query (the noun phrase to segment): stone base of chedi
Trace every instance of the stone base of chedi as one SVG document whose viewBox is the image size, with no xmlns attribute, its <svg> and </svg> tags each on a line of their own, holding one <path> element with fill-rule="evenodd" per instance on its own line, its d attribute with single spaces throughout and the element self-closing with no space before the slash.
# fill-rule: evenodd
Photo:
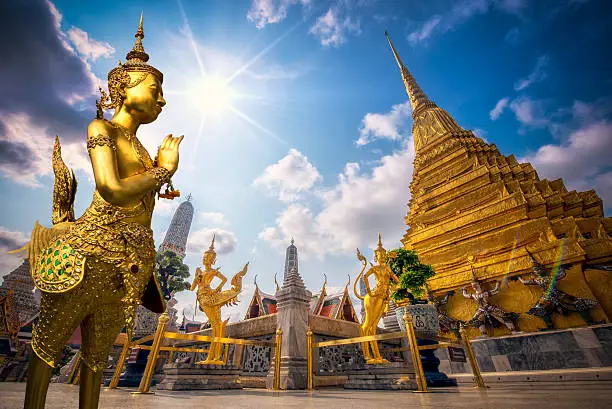
<svg viewBox="0 0 612 409">
<path fill-rule="evenodd" d="M 345 389 L 362 389 L 395 390 L 415 390 L 417 387 L 414 369 L 412 365 L 401 362 L 393 362 L 385 365 L 367 365 L 362 369 L 354 370 L 348 372 L 348 381 L 344 386 Z"/>
<path fill-rule="evenodd" d="M 240 382 L 239 378 L 241 371 L 240 367 L 232 367 L 213 365 L 199 365 L 193 366 L 189 364 L 182 364 L 177 363 L 164 366 L 165 377 L 156 388 L 160 390 L 209 390 L 232 389 L 242 389 L 243 385 Z"/>
<path fill-rule="evenodd" d="M 538 371 L 584 368 L 612 368 L 612 323 L 581 328 L 538 332 L 472 340 L 472 345 L 481 373 L 494 372 Z M 435 352 L 440 360 L 440 369 L 453 374 L 464 373 L 472 373 L 468 363 L 450 361 L 447 349 L 439 349 Z"/>
</svg>

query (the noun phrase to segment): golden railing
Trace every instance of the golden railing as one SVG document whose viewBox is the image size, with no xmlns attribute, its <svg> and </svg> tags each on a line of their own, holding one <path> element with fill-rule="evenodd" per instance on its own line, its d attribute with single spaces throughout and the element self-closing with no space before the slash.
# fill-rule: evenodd
<svg viewBox="0 0 612 409">
<path fill-rule="evenodd" d="M 149 391 L 156 362 L 159 357 L 159 351 L 169 351 L 170 355 L 167 360 L 172 362 L 172 357 L 175 352 L 189 352 L 204 353 L 209 351 L 208 349 L 179 347 L 174 346 L 162 347 L 161 344 L 164 339 L 169 339 L 185 341 L 214 342 L 225 344 L 223 362 L 227 363 L 229 347 L 230 344 L 239 345 L 253 345 L 275 347 L 275 353 L 273 389 L 280 389 L 280 360 L 282 341 L 282 331 L 278 328 L 274 341 L 266 341 L 226 338 L 222 338 L 200 335 L 197 333 L 180 333 L 164 331 L 169 317 L 164 313 L 158 318 L 158 325 L 155 334 L 140 339 L 131 343 L 125 342 L 123 348 L 120 358 L 108 388 L 113 389 L 117 388 L 120 376 L 127 356 L 130 349 L 136 348 L 150 351 L 144 373 L 137 392 L 131 392 L 135 394 L 144 394 L 153 393 Z M 153 344 L 150 346 L 140 345 L 143 343 L 153 340 Z"/>
<path fill-rule="evenodd" d="M 479 367 L 472 349 L 471 342 L 463 325 L 460 329 L 461 340 L 442 337 L 421 337 L 421 338 L 439 341 L 437 345 L 428 345 L 418 346 L 417 339 L 411 316 L 406 313 L 403 317 L 406 327 L 406 331 L 399 331 L 390 333 L 318 342 L 318 343 L 313 342 L 313 334 L 310 327 L 307 332 L 307 361 L 308 381 L 307 386 L 308 390 L 313 390 L 313 353 L 316 348 L 332 346 L 355 344 L 373 341 L 380 341 L 404 338 L 408 340 L 409 347 L 393 348 L 384 350 L 381 352 L 397 352 L 410 351 L 415 371 L 415 376 L 417 384 L 417 392 L 424 393 L 428 391 L 419 351 L 424 350 L 453 347 L 464 348 L 474 376 L 475 387 L 482 388 L 486 387 L 480 372 Z"/>
</svg>

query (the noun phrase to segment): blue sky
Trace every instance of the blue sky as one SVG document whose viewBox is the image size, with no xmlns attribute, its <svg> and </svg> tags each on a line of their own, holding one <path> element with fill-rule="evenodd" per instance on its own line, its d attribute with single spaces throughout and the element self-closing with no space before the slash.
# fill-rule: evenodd
<svg viewBox="0 0 612 409">
<path fill-rule="evenodd" d="M 151 57 L 149 62 L 165 73 L 164 88 L 167 105 L 157 122 L 140 128 L 139 137 L 152 154 L 165 134 L 185 135 L 175 186 L 185 195 L 191 192 L 196 211 L 186 261 L 194 272 L 214 230 L 218 233 L 218 263 L 228 277 L 251 261 L 241 305 L 226 312 L 236 318 L 243 312 L 252 293 L 254 273 L 264 291 L 273 292 L 273 273 L 282 273 L 285 249 L 293 236 L 299 249 L 301 274 L 310 290 L 319 290 L 325 271 L 330 285 L 339 289 L 360 270 L 354 248 L 371 249 L 380 230 L 386 248 L 396 248 L 404 232 L 413 157 L 410 110 L 399 72 L 383 33 L 388 30 L 400 55 L 430 99 L 449 112 L 459 124 L 498 146 L 502 153 L 532 162 L 541 177 L 552 179 L 563 177 L 569 189 L 596 189 L 610 212 L 612 200 L 612 62 L 609 52 L 611 7 L 606 0 L 519 0 L 409 1 L 341 0 L 157 1 L 105 2 L 103 8 L 87 1 L 33 1 L 8 6 L 0 31 L 17 39 L 0 47 L 3 58 L 0 77 L 9 97 L 0 102 L 0 188 L 7 198 L 0 203 L 0 251 L 25 241 L 35 220 L 50 225 L 52 182 L 50 154 L 54 134 L 61 135 L 65 159 L 76 171 L 80 183 L 75 210 L 78 215 L 88 206 L 94 188 L 84 142 L 86 123 L 93 118 L 97 84 L 105 85 L 106 74 L 132 47 L 139 14 L 144 11 L 145 48 Z M 162 201 L 157 205 L 153 226 L 159 244 L 179 201 Z M 228 86 L 234 97 L 224 109 L 214 108 L 227 92 L 210 86 L 215 80 L 232 78 Z M 0 256 L 1 275 L 7 273 L 20 262 L 6 255 Z M 179 308 L 192 308 L 194 294 L 179 294 Z"/>
</svg>

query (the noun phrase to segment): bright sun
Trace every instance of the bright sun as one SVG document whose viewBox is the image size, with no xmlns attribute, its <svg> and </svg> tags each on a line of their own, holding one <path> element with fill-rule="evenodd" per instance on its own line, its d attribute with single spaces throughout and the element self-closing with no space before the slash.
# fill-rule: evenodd
<svg viewBox="0 0 612 409">
<path fill-rule="evenodd" d="M 205 115 L 218 116 L 231 110 L 232 106 L 232 102 L 236 99 L 237 94 L 229 85 L 226 80 L 218 77 L 208 76 L 201 80 L 197 87 L 197 93 L 198 103 Z"/>
</svg>

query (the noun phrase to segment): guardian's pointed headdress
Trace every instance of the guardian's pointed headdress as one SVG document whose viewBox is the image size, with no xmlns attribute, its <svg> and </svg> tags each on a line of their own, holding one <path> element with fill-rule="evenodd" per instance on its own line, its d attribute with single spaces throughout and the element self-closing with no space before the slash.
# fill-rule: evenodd
<svg viewBox="0 0 612 409">
<path fill-rule="evenodd" d="M 376 250 L 375 248 L 375 253 L 377 253 L 381 252 L 386 253 L 386 249 L 383 247 L 381 239 L 381 235 L 379 232 L 378 237 L 378 242 Z"/>
<path fill-rule="evenodd" d="M 148 74 L 153 74 L 160 82 L 163 82 L 163 74 L 156 68 L 148 64 L 149 56 L 145 51 L 141 41 L 144 39 L 143 17 L 141 13 L 138 28 L 135 35 L 136 41 L 131 51 L 127 53 L 125 64 L 119 63 L 118 67 L 113 68 L 108 74 L 108 94 L 100 88 L 102 96 L 100 101 L 96 103 L 98 112 L 97 116 L 100 120 L 103 115 L 103 110 L 113 108 L 118 109 L 121 105 L 123 101 L 122 89 L 134 87 L 144 80 Z M 143 74 L 135 78 L 131 79 L 127 72 L 138 72 Z"/>
</svg>

